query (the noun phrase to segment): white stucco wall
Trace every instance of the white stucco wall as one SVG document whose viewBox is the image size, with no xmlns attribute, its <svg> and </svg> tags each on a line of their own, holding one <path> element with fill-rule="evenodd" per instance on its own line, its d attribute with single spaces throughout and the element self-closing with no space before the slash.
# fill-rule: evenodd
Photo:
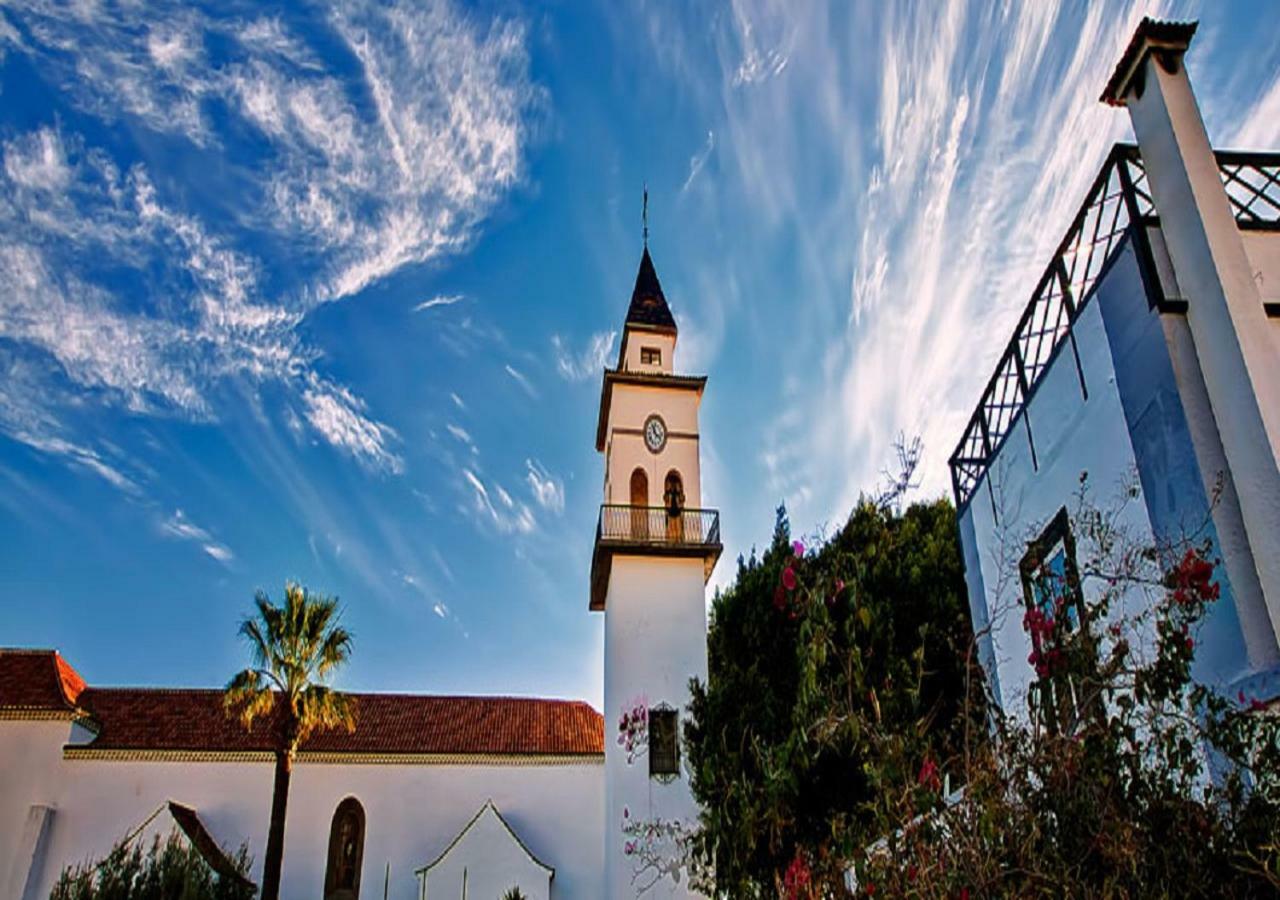
<svg viewBox="0 0 1280 900">
<path fill-rule="evenodd" d="M 970 577 L 969 584 L 981 583 L 991 635 L 991 656 L 998 669 L 999 700 L 1006 713 L 1025 717 L 1027 693 L 1036 675 L 1027 658 L 1033 647 L 1022 626 L 1024 608 L 1017 566 L 1026 546 L 1064 505 L 1072 512 L 1082 472 L 1088 472 L 1093 504 L 1109 508 L 1123 485 L 1128 483 L 1136 464 L 1124 413 L 1115 385 L 1113 364 L 1098 302 L 1086 304 L 1074 328 L 1088 394 L 1085 401 L 1070 346 L 1063 345 L 1035 392 L 1028 407 L 1039 467 L 1034 469 L 1023 420 L 1016 421 L 1009 437 L 963 513 L 961 527 L 967 565 L 978 563 L 980 579 Z M 1136 541 L 1151 541 L 1152 530 L 1141 496 L 1126 505 L 1120 520 Z"/>
<path fill-rule="evenodd" d="M 554 898 L 599 897 L 603 892 L 600 834 L 603 828 L 603 766 L 598 762 L 562 765 L 478 765 L 298 764 L 292 779 L 281 896 L 309 900 L 321 897 L 330 825 L 337 804 L 354 795 L 364 807 L 366 823 L 361 896 L 381 899 L 386 865 L 390 864 L 388 899 L 413 900 L 419 896 L 415 871 L 438 856 L 489 798 L 494 801 L 534 854 L 557 869 Z M 141 823 L 165 800 L 173 799 L 195 808 L 212 835 L 231 851 L 247 839 L 255 861 L 254 880 L 259 881 L 271 800 L 272 768 L 270 763 L 64 760 L 48 722 L 37 727 L 51 733 L 35 741 L 31 724 L 0 721 L 0 747 L 5 764 L 0 773 L 0 846 L 6 849 L 2 865 L 9 868 L 15 831 L 19 830 L 30 802 L 48 802 L 56 808 L 40 895 L 45 897 L 64 864 L 102 856 L 124 834 Z"/>
<path fill-rule="evenodd" d="M 0 891 L 8 892 L 6 896 L 17 896 L 25 879 L 28 860 L 17 860 L 29 809 L 34 805 L 52 805 L 59 791 L 57 760 L 71 732 L 71 722 L 66 720 L 25 721 L 0 719 Z"/>
<path fill-rule="evenodd" d="M 605 699 L 606 811 L 603 831 L 608 883 L 605 897 L 634 897 L 635 860 L 623 854 L 623 809 L 628 809 L 631 818 L 674 820 L 690 824 L 697 815 L 685 772 L 672 783 L 650 779 L 646 756 L 628 765 L 624 750 L 616 744 L 619 714 L 641 696 L 652 707 L 663 702 L 678 710 L 682 729 L 689 697 L 688 681 L 692 676 L 706 680 L 706 629 L 704 575 L 702 559 L 615 556 L 605 610 Z M 668 878 L 649 893 L 651 897 L 684 897 L 690 894 Z"/>
<path fill-rule="evenodd" d="M 422 900 L 490 900 L 500 900 L 507 891 L 515 886 L 530 900 L 550 900 L 553 873 L 530 856 L 511 835 L 491 806 L 486 806 L 474 823 L 445 856 L 422 873 Z"/>
<path fill-rule="evenodd" d="M 630 504 L 630 475 L 636 467 L 644 468 L 648 479 L 650 506 L 663 506 L 663 485 L 667 474 L 672 468 L 680 473 L 684 488 L 687 509 L 701 507 L 698 426 L 699 395 L 695 391 L 622 384 L 615 384 L 611 401 L 606 452 L 606 503 Z M 667 427 L 668 439 L 662 451 L 656 454 L 649 451 L 641 434 L 637 433 L 651 414 L 661 415 Z"/>
<path fill-rule="evenodd" d="M 676 335 L 646 331 L 641 329 L 628 328 L 625 333 L 625 344 L 621 359 L 622 363 L 621 367 L 624 371 L 641 372 L 658 372 L 670 374 L 673 370 Z M 658 366 L 642 363 L 642 348 L 653 348 L 660 351 L 660 361 Z"/>
<path fill-rule="evenodd" d="M 1241 234 L 1255 283 L 1264 303 L 1280 303 L 1280 233 L 1243 231 Z M 1269 317 L 1263 330 L 1269 350 L 1270 366 L 1264 366 L 1262 377 L 1280 383 L 1280 317 Z M 1280 466 L 1280 429 L 1275 429 L 1270 435 L 1273 451 Z M 1261 403 L 1280 404 L 1280 397 L 1274 392 L 1258 392 Z M 1270 411 L 1269 420 L 1280 421 L 1280 408 Z"/>
</svg>

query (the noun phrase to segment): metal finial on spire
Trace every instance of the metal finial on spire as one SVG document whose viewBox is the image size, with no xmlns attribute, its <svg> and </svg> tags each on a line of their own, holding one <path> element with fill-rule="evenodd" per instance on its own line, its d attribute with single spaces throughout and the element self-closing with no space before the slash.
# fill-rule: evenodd
<svg viewBox="0 0 1280 900">
<path fill-rule="evenodd" d="M 648 219 L 647 215 L 648 201 L 648 196 L 647 183 L 645 183 L 643 191 L 642 221 L 643 225 L 643 245 L 647 251 L 648 233 Z"/>
</svg>

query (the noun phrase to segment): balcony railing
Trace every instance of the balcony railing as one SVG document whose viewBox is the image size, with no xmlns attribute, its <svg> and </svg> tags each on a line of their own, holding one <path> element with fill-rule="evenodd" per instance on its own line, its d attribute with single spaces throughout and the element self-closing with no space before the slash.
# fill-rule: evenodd
<svg viewBox="0 0 1280 900">
<path fill-rule="evenodd" d="M 704 562 L 704 574 L 708 578 L 722 550 L 718 510 L 700 509 L 682 509 L 674 512 L 662 507 L 604 504 L 600 509 L 591 576 L 591 609 L 603 609 L 613 555 L 620 553 L 702 558 Z"/>
<path fill-rule="evenodd" d="M 607 504 L 601 507 L 596 541 L 614 542 L 622 544 L 691 545 L 720 544 L 718 510 L 684 509 L 673 513 L 665 508 Z"/>
<path fill-rule="evenodd" d="M 1143 268 L 1155 270 L 1146 228 L 1130 228 L 1131 224 L 1158 225 L 1158 219 L 1137 146 L 1119 143 L 1113 147 L 1066 234 L 1036 286 L 949 462 L 957 505 L 966 505 L 1040 380 L 1059 346 L 1066 340 L 1078 361 L 1079 355 L 1072 326 L 1121 240 L 1131 234 Z M 1241 230 L 1280 230 L 1280 154 L 1221 151 L 1215 153 L 1232 211 Z M 1178 310 L 1178 298 L 1152 297 L 1151 302 L 1164 310 Z"/>
</svg>

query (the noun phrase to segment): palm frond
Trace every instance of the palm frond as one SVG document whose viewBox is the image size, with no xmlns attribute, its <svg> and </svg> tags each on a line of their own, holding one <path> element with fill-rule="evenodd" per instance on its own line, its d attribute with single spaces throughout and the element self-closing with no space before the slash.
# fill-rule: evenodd
<svg viewBox="0 0 1280 900">
<path fill-rule="evenodd" d="M 250 727 L 255 718 L 271 715 L 276 709 L 277 693 L 285 708 L 276 726 L 281 729 L 279 737 L 294 746 L 313 731 L 341 727 L 353 732 L 355 725 L 355 699 L 331 689 L 326 682 L 338 668 L 350 658 L 353 636 L 339 624 L 341 614 L 337 599 L 309 592 L 297 582 L 286 582 L 282 604 L 276 606 L 262 590 L 253 598 L 257 615 L 243 620 L 238 631 L 247 644 L 253 666 L 238 673 L 227 685 L 223 703 L 229 714 L 236 713 L 245 727 Z"/>
</svg>

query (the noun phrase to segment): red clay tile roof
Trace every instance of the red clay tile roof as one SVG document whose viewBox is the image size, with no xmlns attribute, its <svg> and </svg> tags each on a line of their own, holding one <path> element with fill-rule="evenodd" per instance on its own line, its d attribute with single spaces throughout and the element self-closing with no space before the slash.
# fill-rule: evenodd
<svg viewBox="0 0 1280 900">
<path fill-rule="evenodd" d="M 54 650 L 0 649 L 0 708 L 13 710 L 74 711 L 79 696 L 85 687 L 84 679 Z"/>
<path fill-rule="evenodd" d="M 354 694 L 358 716 L 355 733 L 335 732 L 314 733 L 299 749 L 310 752 L 384 754 L 460 754 L 595 755 L 603 753 L 603 718 L 585 702 L 497 697 L 463 697 L 392 694 Z M 269 720 L 258 720 L 250 731 L 224 712 L 221 690 L 90 687 L 55 651 L 0 649 L 0 709 L 47 711 L 87 711 L 99 729 L 88 749 L 235 752 L 271 750 Z"/>
<path fill-rule="evenodd" d="M 458 697 L 391 694 L 354 694 L 357 710 L 356 730 L 349 734 L 344 730 L 313 733 L 299 748 L 304 752 L 394 754 L 599 754 L 603 752 L 603 719 L 586 702 L 488 697 Z M 117 750 L 250 751 L 271 750 L 269 720 L 257 720 L 250 731 L 225 714 L 220 690 L 104 688 L 90 688 L 83 693 L 80 701 L 99 725 L 99 733 L 89 748 Z"/>
</svg>

